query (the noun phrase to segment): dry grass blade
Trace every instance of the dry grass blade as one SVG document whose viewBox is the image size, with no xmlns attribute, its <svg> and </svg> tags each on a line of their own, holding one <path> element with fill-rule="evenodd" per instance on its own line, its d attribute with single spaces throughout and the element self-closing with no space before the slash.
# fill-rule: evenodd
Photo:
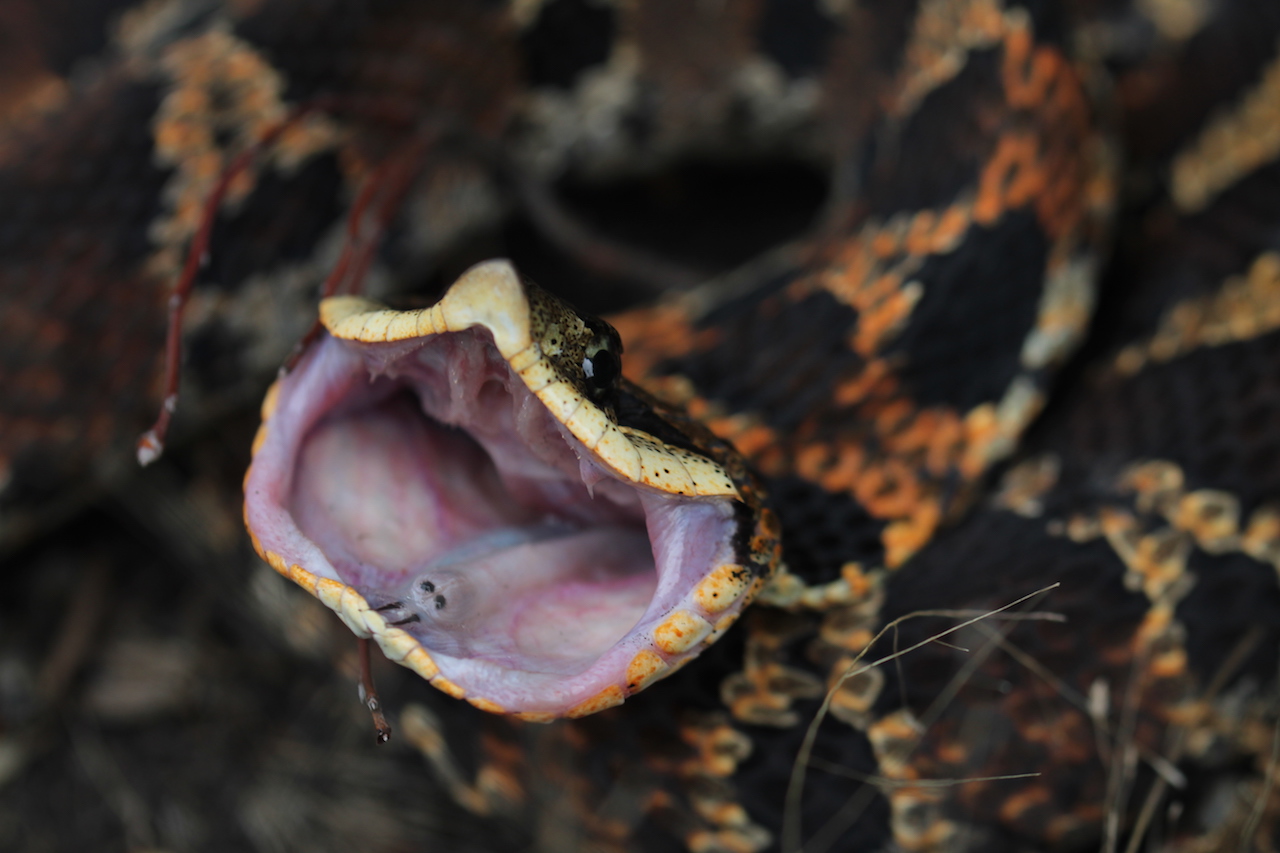
<svg viewBox="0 0 1280 853">
<path fill-rule="evenodd" d="M 968 777 L 944 779 L 923 779 L 899 780 L 877 775 L 861 773 L 844 766 L 818 758 L 811 758 L 809 766 L 831 774 L 841 776 L 881 787 L 898 787 L 941 788 L 952 787 L 963 784 L 982 782 L 1005 781 L 1040 777 L 1042 773 L 1036 772 L 990 776 Z"/>
<path fill-rule="evenodd" d="M 1136 737 L 1139 698 L 1141 692 L 1140 675 L 1147 665 L 1149 657 L 1144 647 L 1133 659 L 1113 746 L 1112 768 L 1108 778 L 1104 827 L 1103 853 L 1115 853 L 1119 841 L 1121 818 L 1123 807 L 1136 776 L 1138 752 Z"/>
<path fill-rule="evenodd" d="M 1038 621 L 1056 621 L 1053 617 L 1060 618 L 1057 614 L 1032 613 L 1028 614 L 1006 614 L 998 618 L 1009 626 L 1000 631 L 981 624 L 974 626 L 981 630 L 986 627 L 993 639 L 985 643 L 966 662 L 934 699 L 918 720 L 921 732 L 927 732 L 951 704 L 961 690 L 998 647 L 998 641 L 1004 639 L 1014 623 L 1030 617 Z M 844 831 L 855 822 L 870 802 L 869 789 L 862 789 L 818 830 L 805 846 L 810 853 L 825 853 Z M 903 762 L 918 744 L 918 740 L 896 760 Z M 935 638 L 934 643 L 952 648 L 960 648 Z M 901 678 L 901 657 L 895 661 Z"/>
<path fill-rule="evenodd" d="M 1184 725 L 1176 727 L 1172 733 L 1168 757 L 1160 759 L 1176 772 L 1178 781 L 1170 780 L 1163 772 L 1152 786 L 1140 812 L 1125 853 L 1136 853 L 1150 826 L 1160 802 L 1164 796 L 1167 786 L 1172 785 L 1177 788 L 1185 787 L 1185 776 L 1172 765 L 1182 758 L 1189 726 Z M 1262 639 L 1263 631 L 1256 626 L 1239 641 L 1215 674 L 1203 697 L 1206 707 L 1214 700 Z M 1248 837 L 1247 832 L 1242 838 L 1242 846 Z M 1160 766 L 1152 764 L 1159 774 Z"/>
<path fill-rule="evenodd" d="M 1011 658 L 1047 683 L 1065 700 L 1087 715 L 1103 736 L 1112 736 L 1111 728 L 1104 717 L 1094 713 L 1087 698 L 1052 673 L 1033 657 L 986 626 L 979 624 L 978 629 L 987 632 Z M 1175 759 L 1167 758 L 1138 745 L 1139 755 L 1165 783 L 1179 789 L 1186 787 L 1186 778 L 1174 764 Z"/>
<path fill-rule="evenodd" d="M 95 731 L 87 727 L 69 730 L 71 745 L 84 775 L 119 820 L 130 849 L 147 849 L 156 847 L 156 839 L 152 824 L 152 815 L 145 798 L 131 785 L 114 756 Z"/>
<path fill-rule="evenodd" d="M 835 693 L 850 679 L 984 620 L 1000 617 L 1007 611 L 1059 587 L 1058 582 L 1032 592 L 996 609 L 978 612 L 967 610 L 931 610 L 917 611 L 897 618 L 883 627 L 828 690 L 814 718 L 808 726 L 800 749 L 795 759 L 785 798 L 781 846 L 784 853 L 801 853 L 800 805 L 803 794 L 805 770 L 810 761 L 819 726 L 826 716 Z M 863 665 L 862 660 L 880 639 L 906 621 L 926 617 L 960 618 L 964 620 L 923 640 Z M 1019 621 L 1029 619 L 1049 621 L 1063 621 L 1060 614 L 1015 614 Z"/>
<path fill-rule="evenodd" d="M 1262 790 L 1256 800 L 1249 816 L 1242 830 L 1239 847 L 1240 853 L 1247 853 L 1251 842 L 1263 817 L 1274 786 L 1277 767 L 1280 762 L 1280 721 L 1273 729 L 1272 747 L 1265 773 Z"/>
</svg>

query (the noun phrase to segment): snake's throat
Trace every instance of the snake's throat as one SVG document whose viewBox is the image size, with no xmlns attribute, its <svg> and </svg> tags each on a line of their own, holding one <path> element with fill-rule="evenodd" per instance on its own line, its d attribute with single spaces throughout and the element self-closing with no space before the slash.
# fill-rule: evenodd
<svg viewBox="0 0 1280 853">
<path fill-rule="evenodd" d="M 443 689 L 483 707 L 540 719 L 581 715 L 617 703 L 696 655 L 732 622 L 749 594 L 737 551 L 743 515 L 732 498 L 677 496 L 627 481 L 571 435 L 510 368 L 484 328 L 476 328 L 393 343 L 358 343 L 325 336 L 277 386 L 246 483 L 246 520 L 260 552 L 277 568 L 326 600 L 359 635 L 375 637 L 390 657 L 412 667 Z"/>
</svg>

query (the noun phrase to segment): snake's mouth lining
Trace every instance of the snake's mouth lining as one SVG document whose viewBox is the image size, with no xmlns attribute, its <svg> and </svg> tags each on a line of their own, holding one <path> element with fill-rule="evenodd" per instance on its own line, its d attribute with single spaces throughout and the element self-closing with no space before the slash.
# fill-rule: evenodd
<svg viewBox="0 0 1280 853">
<path fill-rule="evenodd" d="M 330 578 L 357 595 L 331 591 L 331 605 L 358 634 L 375 636 L 389 656 L 420 671 L 439 687 L 489 709 L 520 713 L 536 719 L 580 715 L 617 703 L 694 656 L 732 622 L 746 597 L 749 576 L 734 560 L 741 518 L 730 498 L 671 494 L 625 480 L 573 436 L 515 374 L 483 326 L 392 343 L 355 343 L 325 336 L 280 384 L 246 483 L 246 519 L 260 551 L 282 572 L 313 576 L 316 595 Z"/>
</svg>

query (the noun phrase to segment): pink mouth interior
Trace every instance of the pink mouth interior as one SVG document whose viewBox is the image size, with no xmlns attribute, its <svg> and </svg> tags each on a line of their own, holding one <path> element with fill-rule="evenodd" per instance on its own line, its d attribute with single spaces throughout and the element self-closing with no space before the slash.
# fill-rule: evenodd
<svg viewBox="0 0 1280 853">
<path fill-rule="evenodd" d="M 278 498 L 302 535 L 319 549 L 341 579 L 359 591 L 390 622 L 413 634 L 432 654 L 467 661 L 449 677 L 498 682 L 494 696 L 514 691 L 525 706 L 555 704 L 528 698 L 541 682 L 581 676 L 583 690 L 610 681 L 647 639 L 641 636 L 675 607 L 710 568 L 732 559 L 733 511 L 728 499 L 681 499 L 622 482 L 559 425 L 502 360 L 485 331 L 440 335 L 406 344 L 353 345 L 326 338 L 307 367 L 313 378 L 299 381 L 323 399 L 281 406 L 272 424 L 295 408 L 299 422 L 293 460 L 291 485 Z"/>
</svg>

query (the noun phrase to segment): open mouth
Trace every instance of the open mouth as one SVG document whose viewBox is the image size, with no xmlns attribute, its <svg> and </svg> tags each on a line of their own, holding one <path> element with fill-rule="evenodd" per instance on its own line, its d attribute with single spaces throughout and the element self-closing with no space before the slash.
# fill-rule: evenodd
<svg viewBox="0 0 1280 853">
<path fill-rule="evenodd" d="M 246 522 L 264 559 L 324 600 L 359 634 L 376 638 L 390 658 L 412 667 L 445 691 L 485 708 L 540 719 L 582 715 L 616 704 L 690 659 L 730 625 L 767 571 L 748 551 L 758 520 L 723 467 L 691 446 L 618 423 L 608 406 L 597 406 L 562 366 L 581 361 L 566 341 L 575 331 L 546 294 L 529 294 L 506 263 L 492 262 L 469 272 L 432 310 L 394 313 L 353 298 L 325 304 L 326 335 L 270 395 L 246 486 Z M 428 316 L 433 330 L 419 335 Z"/>
</svg>

